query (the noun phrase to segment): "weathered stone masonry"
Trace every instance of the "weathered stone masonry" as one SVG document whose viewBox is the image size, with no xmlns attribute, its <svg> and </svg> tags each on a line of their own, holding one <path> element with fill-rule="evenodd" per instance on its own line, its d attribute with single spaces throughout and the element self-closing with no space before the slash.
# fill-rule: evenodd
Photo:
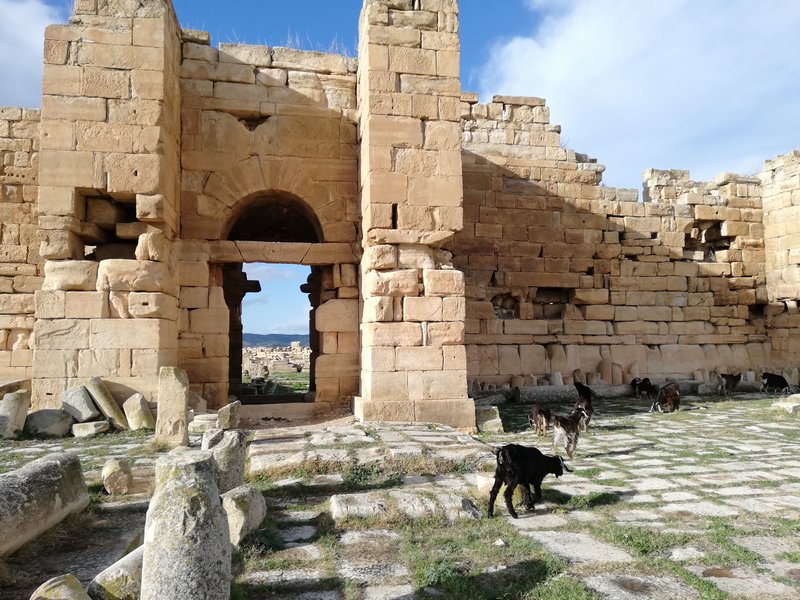
<svg viewBox="0 0 800 600">
<path fill-rule="evenodd" d="M 0 109 L 0 378 L 32 379 L 34 406 L 56 405 L 65 387 L 101 376 L 121 399 L 136 390 L 155 402 L 160 366 L 186 368 L 193 388 L 218 407 L 239 382 L 242 296 L 257 288 L 241 273 L 244 262 L 308 264 L 314 400 L 321 409 L 350 405 L 361 419 L 433 420 L 468 427 L 475 422 L 467 385 L 505 385 L 582 378 L 619 383 L 632 376 L 705 376 L 709 370 L 776 370 L 797 367 L 800 287 L 800 154 L 793 152 L 767 162 L 759 177 L 722 174 L 712 182 L 693 182 L 686 171 L 647 171 L 642 202 L 635 191 L 601 186 L 602 164 L 561 147 L 560 126 L 552 125 L 543 99 L 499 96 L 486 105 L 460 88 L 458 14 L 456 0 L 364 0 L 357 58 L 283 48 L 234 44 L 212 47 L 206 33 L 182 30 L 168 0 L 78 0 L 70 23 L 46 29 L 42 110 Z"/>
</svg>

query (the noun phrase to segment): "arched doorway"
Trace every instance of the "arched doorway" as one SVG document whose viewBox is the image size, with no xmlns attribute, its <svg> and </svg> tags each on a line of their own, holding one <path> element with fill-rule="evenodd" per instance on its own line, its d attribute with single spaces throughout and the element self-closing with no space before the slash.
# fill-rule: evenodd
<svg viewBox="0 0 800 600">
<path fill-rule="evenodd" d="M 222 266 L 223 289 L 230 316 L 229 339 L 229 390 L 244 403 L 256 404 L 314 401 L 316 389 L 315 380 L 315 364 L 320 351 L 320 340 L 314 324 L 314 314 L 322 299 L 320 292 L 321 267 L 311 266 L 309 275 L 299 291 L 308 295 L 309 308 L 307 328 L 310 353 L 308 357 L 309 387 L 306 393 L 295 393 L 267 382 L 243 383 L 243 336 L 242 305 L 245 295 L 261 291 L 260 282 L 249 279 L 242 263 L 229 263 Z M 231 226 L 226 240 L 238 242 L 303 243 L 317 244 L 324 242 L 321 226 L 313 211 L 300 199 L 287 193 L 268 193 L 252 198 Z M 283 264 L 297 264 L 291 260 Z"/>
</svg>

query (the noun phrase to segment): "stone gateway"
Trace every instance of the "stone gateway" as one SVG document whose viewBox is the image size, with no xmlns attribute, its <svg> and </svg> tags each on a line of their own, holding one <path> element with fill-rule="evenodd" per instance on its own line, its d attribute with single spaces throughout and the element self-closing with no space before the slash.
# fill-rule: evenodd
<svg viewBox="0 0 800 600">
<path fill-rule="evenodd" d="M 101 377 L 118 403 L 136 393 L 155 403 L 162 366 L 185 370 L 191 390 L 219 409 L 241 381 L 242 297 L 259 287 L 242 272 L 244 263 L 285 263 L 309 266 L 311 398 L 320 410 L 349 407 L 364 420 L 434 421 L 471 429 L 476 421 L 467 385 L 499 386 L 540 381 L 625 383 L 636 377 L 685 377 L 719 368 L 728 373 L 792 368 L 800 347 L 800 218 L 800 152 L 769 159 L 756 177 L 723 173 L 710 182 L 693 182 L 686 171 L 648 170 L 642 192 L 601 186 L 603 166 L 586 155 L 562 147 L 561 126 L 552 124 L 543 98 L 496 96 L 486 104 L 460 87 L 457 0 L 364 0 L 357 58 L 278 47 L 210 43 L 208 33 L 181 29 L 170 0 L 114 1 L 76 0 L 70 21 L 46 28 L 41 110 L 0 107 L 0 379 L 30 379 L 34 409 L 59 408 L 63 391 Z"/>
</svg>

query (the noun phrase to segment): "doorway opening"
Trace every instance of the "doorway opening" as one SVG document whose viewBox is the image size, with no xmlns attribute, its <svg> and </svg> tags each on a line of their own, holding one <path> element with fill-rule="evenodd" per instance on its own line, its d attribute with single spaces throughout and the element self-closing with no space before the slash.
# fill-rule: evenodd
<svg viewBox="0 0 800 600">
<path fill-rule="evenodd" d="M 230 316 L 229 339 L 229 390 L 246 404 L 297 402 L 313 402 L 315 397 L 315 364 L 319 349 L 319 338 L 314 325 L 314 314 L 321 301 L 320 268 L 293 263 L 250 262 L 222 264 L 223 289 Z M 233 224 L 227 238 L 232 241 L 249 242 L 266 242 L 280 250 L 280 243 L 322 243 L 321 227 L 312 210 L 300 199 L 287 194 L 268 194 L 252 199 Z"/>
</svg>

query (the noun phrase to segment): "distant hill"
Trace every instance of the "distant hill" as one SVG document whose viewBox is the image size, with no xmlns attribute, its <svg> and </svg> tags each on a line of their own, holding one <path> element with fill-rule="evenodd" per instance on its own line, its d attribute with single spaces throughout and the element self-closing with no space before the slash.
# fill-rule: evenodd
<svg viewBox="0 0 800 600">
<path fill-rule="evenodd" d="M 243 347 L 265 346 L 274 347 L 282 347 L 289 346 L 294 341 L 298 341 L 303 346 L 309 346 L 309 336 L 301 334 L 261 334 L 243 333 Z"/>
</svg>

